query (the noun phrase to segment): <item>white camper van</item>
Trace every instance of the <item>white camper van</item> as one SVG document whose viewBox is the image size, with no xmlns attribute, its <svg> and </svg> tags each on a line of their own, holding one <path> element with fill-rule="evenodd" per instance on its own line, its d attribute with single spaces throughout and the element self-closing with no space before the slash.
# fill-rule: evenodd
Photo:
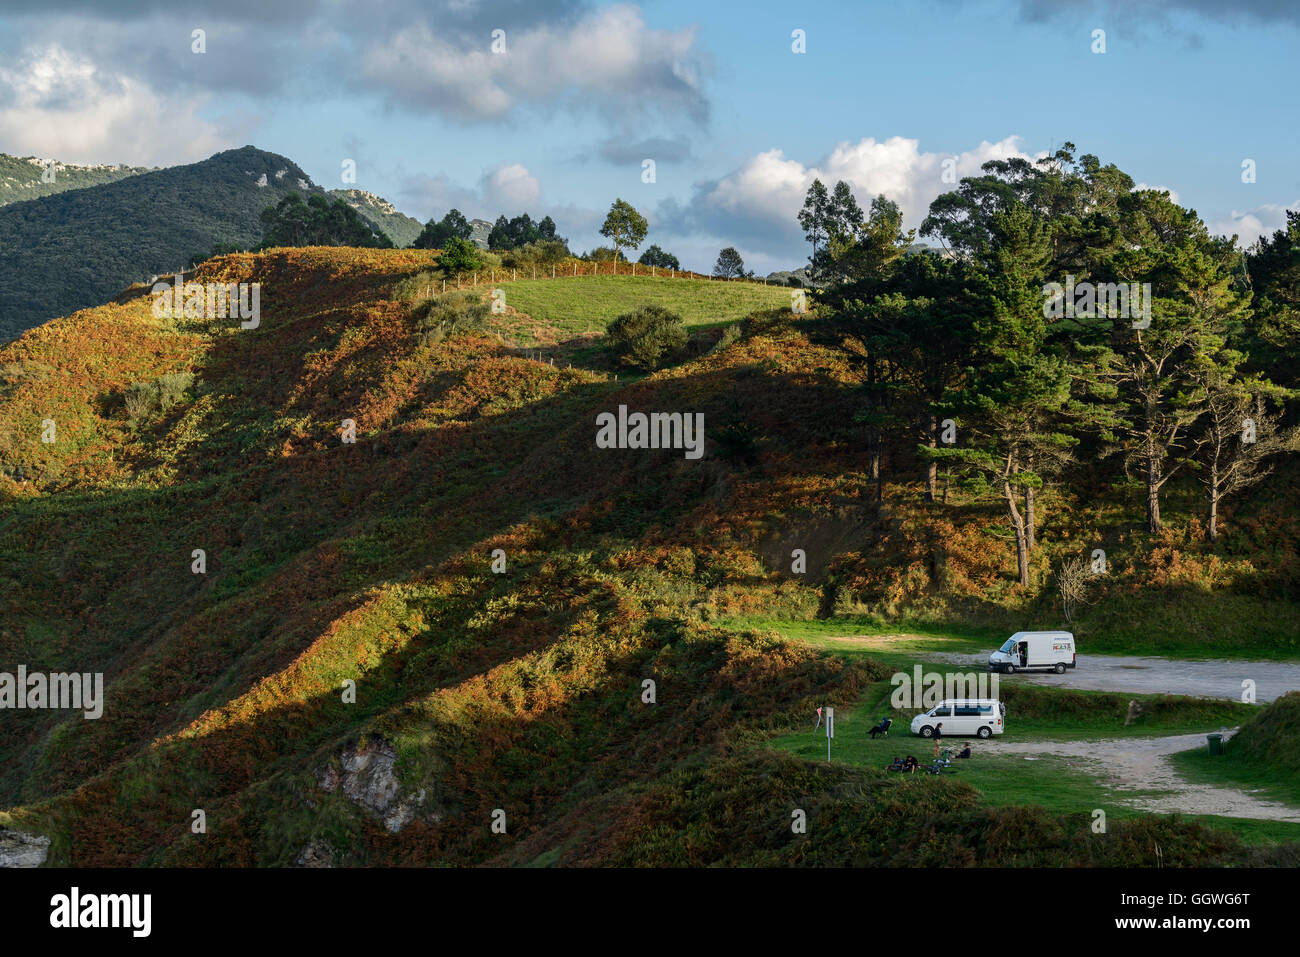
<svg viewBox="0 0 1300 957">
<path fill-rule="evenodd" d="M 1072 633 L 1061 631 L 1044 631 L 1040 632 L 1016 632 L 1000 648 L 989 656 L 988 665 L 990 671 L 1013 673 L 1019 670 L 1048 669 L 1062 675 L 1067 668 L 1074 668 L 1076 664 L 1075 642 Z"/>
<path fill-rule="evenodd" d="M 911 723 L 911 732 L 926 738 L 933 738 L 937 724 L 942 723 L 941 733 L 945 737 L 955 735 L 975 735 L 983 739 L 1004 732 L 1005 706 L 998 699 L 946 699 L 928 711 L 916 716 Z"/>
</svg>

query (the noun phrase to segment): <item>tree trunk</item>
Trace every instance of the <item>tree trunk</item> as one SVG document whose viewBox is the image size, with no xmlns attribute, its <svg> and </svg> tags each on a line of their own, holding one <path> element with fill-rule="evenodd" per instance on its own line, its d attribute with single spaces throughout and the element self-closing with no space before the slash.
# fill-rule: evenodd
<svg viewBox="0 0 1300 957">
<path fill-rule="evenodd" d="M 1153 451 L 1148 458 L 1147 481 L 1147 507 L 1148 533 L 1157 534 L 1161 529 L 1161 524 L 1159 500 L 1160 478 L 1160 463 Z"/>
<path fill-rule="evenodd" d="M 1025 511 L 1027 548 L 1032 552 L 1036 547 L 1035 493 L 1032 487 L 1026 486 L 1025 493 Z"/>
<path fill-rule="evenodd" d="M 1220 497 L 1218 471 L 1216 466 L 1211 466 L 1208 490 L 1209 504 L 1207 530 L 1208 542 L 1213 543 L 1217 541 L 1217 516 L 1218 502 Z"/>
<path fill-rule="evenodd" d="M 1029 585 L 1028 551 L 1024 518 L 1017 506 L 1015 493 L 1009 482 L 1004 481 L 1004 492 L 1008 505 L 1010 515 L 1015 532 L 1016 540 L 1018 573 L 1020 585 L 1025 587 Z"/>
<path fill-rule="evenodd" d="M 927 501 L 931 503 L 935 502 L 937 498 L 937 460 L 931 458 L 928 464 L 927 471 Z M 937 437 L 938 423 L 937 416 L 932 414 L 929 419 L 928 446 L 932 450 L 937 448 Z"/>
</svg>

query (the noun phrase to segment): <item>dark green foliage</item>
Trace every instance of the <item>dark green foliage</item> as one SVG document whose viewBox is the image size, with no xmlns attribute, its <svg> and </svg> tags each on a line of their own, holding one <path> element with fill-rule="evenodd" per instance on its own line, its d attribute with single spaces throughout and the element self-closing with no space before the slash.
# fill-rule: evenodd
<svg viewBox="0 0 1300 957">
<path fill-rule="evenodd" d="M 498 218 L 488 237 L 489 250 L 506 251 L 542 241 L 558 240 L 563 245 L 568 241 L 556 235 L 556 225 L 549 216 L 535 223 L 527 213 L 524 213 L 508 221 L 504 215 Z"/>
<path fill-rule="evenodd" d="M 687 333 L 681 317 L 658 305 L 647 304 L 619 317 L 609 326 L 606 334 L 609 347 L 624 364 L 635 366 L 649 371 L 657 368 L 667 359 L 684 348 L 687 341 Z"/>
<path fill-rule="evenodd" d="M 359 215 L 387 237 L 396 248 L 410 247 L 421 233 L 422 227 L 419 221 L 398 211 L 383 199 L 362 190 L 352 189 L 338 189 L 329 191 L 329 197 L 340 199 L 357 211 Z"/>
<path fill-rule="evenodd" d="M 681 268 L 679 260 L 676 256 L 666 252 L 656 244 L 648 247 L 642 254 L 638 260 L 638 264 L 648 266 L 675 270 Z"/>
<path fill-rule="evenodd" d="M 742 257 L 734 247 L 725 247 L 720 252 L 713 270 L 713 275 L 722 278 L 742 278 L 746 275 Z"/>
<path fill-rule="evenodd" d="M 107 184 L 74 190 L 0 208 L 0 247 L 6 250 L 5 268 L 0 271 L 0 299 L 6 306 L 0 317 L 0 342 L 48 319 L 107 301 L 132 283 L 180 270 L 196 256 L 205 257 L 218 243 L 252 249 L 262 238 L 261 212 L 287 195 L 306 174 L 285 157 L 247 147 L 220 153 L 199 163 L 135 175 Z M 267 176 L 265 187 L 256 185 L 262 174 Z"/>
<path fill-rule="evenodd" d="M 45 166 L 34 157 L 16 157 L 0 153 L 0 206 L 68 191 L 102 185 L 151 171 L 146 167 L 110 166 L 85 166 L 57 164 L 52 168 L 52 182 L 46 182 L 50 177 Z"/>
<path fill-rule="evenodd" d="M 320 194 L 312 194 L 305 203 L 297 192 L 291 192 L 276 205 L 265 209 L 261 217 L 265 233 L 259 248 L 318 246 L 351 246 L 371 248 L 387 248 L 392 246 L 391 240 L 341 199 L 330 200 Z"/>
<path fill-rule="evenodd" d="M 451 276 L 477 271 L 483 264 L 483 258 L 478 247 L 467 240 L 454 236 L 446 240 L 438 264 L 445 274 Z"/>
<path fill-rule="evenodd" d="M 453 208 L 439 222 L 430 219 L 418 236 L 411 244 L 413 248 L 426 249 L 443 249 L 451 239 L 469 240 L 473 228 L 460 211 Z"/>
<path fill-rule="evenodd" d="M 549 267 L 560 263 L 569 258 L 571 254 L 564 241 L 559 239 L 542 239 L 506 251 L 502 256 L 503 265 L 510 268 Z"/>
<path fill-rule="evenodd" d="M 614 243 L 616 261 L 623 248 L 636 249 L 645 238 L 648 228 L 647 220 L 630 204 L 618 198 L 612 205 L 599 232 Z"/>
</svg>

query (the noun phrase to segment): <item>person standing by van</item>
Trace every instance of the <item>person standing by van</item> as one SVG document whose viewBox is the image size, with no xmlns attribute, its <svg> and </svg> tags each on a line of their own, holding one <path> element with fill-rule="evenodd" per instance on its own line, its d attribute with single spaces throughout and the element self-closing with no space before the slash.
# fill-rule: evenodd
<svg viewBox="0 0 1300 957">
<path fill-rule="evenodd" d="M 940 721 L 936 726 L 933 732 L 934 746 L 934 759 L 938 758 L 942 735 L 942 729 L 943 725 Z"/>
</svg>

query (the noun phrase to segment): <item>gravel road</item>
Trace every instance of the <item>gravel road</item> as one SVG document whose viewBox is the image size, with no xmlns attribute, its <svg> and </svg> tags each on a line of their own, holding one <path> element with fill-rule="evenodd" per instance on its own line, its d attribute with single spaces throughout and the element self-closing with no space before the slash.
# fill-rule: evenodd
<svg viewBox="0 0 1300 957">
<path fill-rule="evenodd" d="M 1156 657 L 1078 655 L 1077 667 L 1062 674 L 1032 672 L 998 676 L 1001 682 L 1022 681 L 1080 689 L 1132 693 L 1165 693 L 1242 700 L 1244 680 L 1255 682 L 1255 700 L 1259 703 L 1270 702 L 1288 691 L 1300 690 L 1300 663 L 1238 660 L 1179 661 Z M 937 653 L 931 656 L 938 661 L 986 670 L 988 655 Z"/>
<path fill-rule="evenodd" d="M 1165 737 L 1066 741 L 1012 742 L 995 738 L 971 745 L 980 754 L 1021 755 L 1030 761 L 1048 755 L 1063 759 L 1068 765 L 1095 776 L 1122 796 L 1123 791 L 1162 791 L 1166 794 L 1136 794 L 1125 802 L 1137 809 L 1162 813 L 1205 814 L 1300 823 L 1300 809 L 1259 798 L 1247 791 L 1189 782 L 1177 773 L 1168 759 L 1171 754 L 1206 746 L 1206 736 L 1198 733 Z"/>
</svg>

